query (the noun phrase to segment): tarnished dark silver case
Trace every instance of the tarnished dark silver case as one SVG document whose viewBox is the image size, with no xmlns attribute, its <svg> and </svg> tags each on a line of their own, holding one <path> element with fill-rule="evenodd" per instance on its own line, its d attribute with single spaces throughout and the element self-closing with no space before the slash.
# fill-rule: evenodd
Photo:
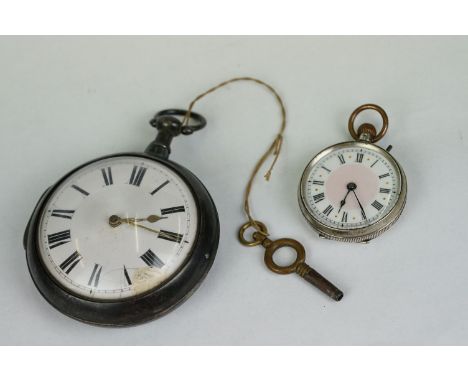
<svg viewBox="0 0 468 382">
<path fill-rule="evenodd" d="M 54 185 L 47 190 L 40 199 L 29 221 L 24 236 L 24 243 L 29 271 L 36 286 L 45 299 L 53 306 L 61 312 L 73 318 L 86 323 L 104 326 L 127 326 L 139 324 L 159 317 L 169 312 L 185 301 L 197 288 L 203 280 L 213 264 L 219 241 L 219 223 L 217 211 L 214 202 L 205 187 L 195 175 L 180 165 L 166 159 L 143 153 L 122 153 L 99 158 L 79 166 L 67 174 Z M 180 176 L 189 188 L 196 202 L 198 214 L 198 229 L 194 246 L 187 260 L 178 270 L 170 280 L 143 295 L 116 301 L 105 302 L 88 300 L 63 289 L 51 276 L 42 262 L 38 242 L 38 229 L 44 206 L 59 184 L 69 176 L 83 167 L 96 161 L 119 156 L 130 156 L 139 157 L 158 162 L 172 170 Z"/>
</svg>

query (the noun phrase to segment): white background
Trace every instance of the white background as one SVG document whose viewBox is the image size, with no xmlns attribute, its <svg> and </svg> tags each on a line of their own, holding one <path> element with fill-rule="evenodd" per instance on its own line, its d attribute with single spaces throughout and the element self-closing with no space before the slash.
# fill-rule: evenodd
<svg viewBox="0 0 468 382">
<path fill-rule="evenodd" d="M 468 176 L 468 38 L 369 37 L 167 38 L 4 38 L 0 39 L 0 140 L 2 185 L 0 240 L 0 344 L 428 344 L 468 344 L 468 329 L 466 229 Z M 22 243 L 24 227 L 40 194 L 63 174 L 86 160 L 115 152 L 143 150 L 156 133 L 147 122 L 155 111 L 169 107 L 185 107 L 195 95 L 223 80 L 239 75 L 257 76 L 275 86 L 284 99 L 289 114 L 283 153 L 269 183 L 257 181 L 252 198 L 254 216 L 268 224 L 273 237 L 295 237 L 306 247 L 310 264 L 340 287 L 346 295 L 340 303 L 332 301 L 295 276 L 278 276 L 264 268 L 262 248 L 243 248 L 236 239 L 237 229 L 245 220 L 241 208 L 243 189 L 254 162 L 269 144 L 279 125 L 279 112 L 271 95 L 251 84 L 235 84 L 210 96 L 194 108 L 208 118 L 208 128 L 192 136 L 175 139 L 171 158 L 193 170 L 209 189 L 219 209 L 222 233 L 218 256 L 210 273 L 195 295 L 170 315 L 143 326 L 126 329 L 106 329 L 91 327 L 68 319 L 48 305 L 35 288 L 28 273 Z M 346 120 L 354 108 L 369 101 L 385 107 L 390 119 L 390 129 L 380 145 L 394 145 L 393 154 L 406 171 L 410 188 L 406 209 L 397 225 L 367 246 L 321 241 L 303 219 L 296 201 L 297 184 L 303 169 L 312 156 L 326 146 L 349 139 Z M 367 118 L 377 124 L 379 119 L 371 115 Z"/>
</svg>

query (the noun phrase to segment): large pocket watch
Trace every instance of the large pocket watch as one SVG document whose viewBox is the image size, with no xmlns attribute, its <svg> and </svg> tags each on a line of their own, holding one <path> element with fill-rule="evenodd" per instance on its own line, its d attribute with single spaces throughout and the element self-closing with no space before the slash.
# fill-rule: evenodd
<svg viewBox="0 0 468 382">
<path fill-rule="evenodd" d="M 25 232 L 24 241 L 28 265 L 33 281 L 46 300 L 61 312 L 80 321 L 99 325 L 122 326 L 138 324 L 158 317 L 172 310 L 190 296 L 205 277 L 215 259 L 219 238 L 219 223 L 216 208 L 206 188 L 189 170 L 169 160 L 171 139 L 180 134 L 189 134 L 205 126 L 206 120 L 199 114 L 191 113 L 191 124 L 184 126 L 178 117 L 186 115 L 184 110 L 167 110 L 157 113 L 151 124 L 159 130 L 156 138 L 143 153 L 122 153 L 99 158 L 81 165 L 64 176 L 41 197 L 31 217 Z"/>
<path fill-rule="evenodd" d="M 385 150 L 374 144 L 384 136 L 388 128 L 388 117 L 382 108 L 373 104 L 367 104 L 359 107 L 351 114 L 348 125 L 349 131 L 354 141 L 340 143 L 324 149 L 311 160 L 304 170 L 300 183 L 298 193 L 299 205 L 304 216 L 321 237 L 348 242 L 367 242 L 389 229 L 397 220 L 401 214 L 405 205 L 407 192 L 407 184 L 405 175 L 401 167 L 390 153 L 391 145 Z M 374 110 L 381 114 L 383 125 L 378 135 L 374 126 L 368 123 L 361 124 L 356 133 L 354 122 L 357 115 L 367 109 Z"/>
</svg>

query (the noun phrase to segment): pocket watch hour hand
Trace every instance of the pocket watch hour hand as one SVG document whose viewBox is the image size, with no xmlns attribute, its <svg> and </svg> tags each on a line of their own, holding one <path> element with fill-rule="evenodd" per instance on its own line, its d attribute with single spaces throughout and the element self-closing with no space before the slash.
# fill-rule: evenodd
<svg viewBox="0 0 468 382">
<path fill-rule="evenodd" d="M 158 221 L 162 219 L 167 219 L 167 217 L 163 217 L 156 215 L 150 215 L 146 218 L 129 218 L 124 220 L 126 220 L 136 222 L 147 221 L 151 223 L 157 222 Z"/>
<path fill-rule="evenodd" d="M 167 216 L 163 216 L 162 218 L 162 216 L 154 215 L 149 215 L 146 219 L 148 222 L 153 223 L 158 221 L 162 219 L 166 219 L 168 218 Z"/>
</svg>

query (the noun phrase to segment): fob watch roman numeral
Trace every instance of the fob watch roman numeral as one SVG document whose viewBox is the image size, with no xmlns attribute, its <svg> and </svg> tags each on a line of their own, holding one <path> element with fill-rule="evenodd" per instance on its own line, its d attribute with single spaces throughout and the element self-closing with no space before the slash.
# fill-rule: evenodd
<svg viewBox="0 0 468 382">
<path fill-rule="evenodd" d="M 81 165 L 63 177 L 42 196 L 28 224 L 24 240 L 30 272 L 39 291 L 54 307 L 71 317 L 92 324 L 121 326 L 137 324 L 164 315 L 189 297 L 204 278 L 214 260 L 219 240 L 219 224 L 216 208 L 208 192 L 203 185 L 190 171 L 168 159 L 172 137 L 187 134 L 204 127 L 206 123 L 203 117 L 195 113 L 190 114 L 196 124 L 184 127 L 178 117 L 186 115 L 184 110 L 166 110 L 157 114 L 151 123 L 160 132 L 144 153 L 123 153 L 100 158 Z"/>
<path fill-rule="evenodd" d="M 406 201 L 407 185 L 405 174 L 399 164 L 389 153 L 391 146 L 385 150 L 373 144 L 384 136 L 388 127 L 388 118 L 384 110 L 377 105 L 367 104 L 359 107 L 351 115 L 348 128 L 355 141 L 340 143 L 324 149 L 312 159 L 305 169 L 300 182 L 298 194 L 299 203 L 302 213 L 313 228 L 323 237 L 342 241 L 359 242 L 366 242 L 378 236 L 392 226 L 401 214 Z M 379 112 L 383 120 L 383 129 L 377 134 L 373 125 L 365 124 L 360 126 L 357 133 L 354 129 L 354 121 L 359 112 L 369 109 Z"/>
</svg>

